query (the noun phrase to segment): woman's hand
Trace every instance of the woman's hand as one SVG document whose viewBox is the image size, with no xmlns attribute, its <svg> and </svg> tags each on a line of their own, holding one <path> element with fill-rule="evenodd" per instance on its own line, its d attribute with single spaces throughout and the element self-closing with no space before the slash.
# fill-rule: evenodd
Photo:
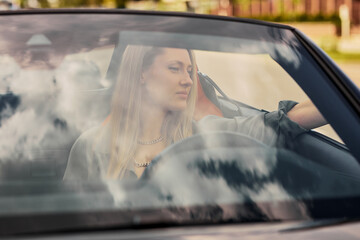
<svg viewBox="0 0 360 240">
<path fill-rule="evenodd" d="M 309 130 L 315 128 L 325 125 L 327 122 L 315 106 L 310 100 L 303 102 L 296 105 L 287 113 L 287 116 L 293 121 L 297 123 L 302 127 Z"/>
</svg>

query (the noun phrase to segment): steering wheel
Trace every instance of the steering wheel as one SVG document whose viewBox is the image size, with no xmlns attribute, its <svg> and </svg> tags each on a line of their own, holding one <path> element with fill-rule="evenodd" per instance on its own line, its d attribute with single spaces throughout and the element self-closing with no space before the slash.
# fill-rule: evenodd
<svg viewBox="0 0 360 240">
<path fill-rule="evenodd" d="M 307 213 L 304 209 L 302 199 L 310 200 L 308 211 L 312 211 L 314 202 L 312 200 L 330 196 L 335 189 L 344 196 L 353 196 L 353 186 L 360 186 L 358 179 L 347 176 L 327 168 L 286 149 L 277 148 L 268 146 L 248 136 L 231 132 L 212 132 L 194 135 L 170 146 L 157 156 L 145 170 L 141 178 L 147 184 L 145 188 L 152 192 L 161 202 L 162 206 L 195 206 L 199 205 L 208 207 L 190 213 L 185 210 L 174 213 L 189 214 L 193 217 L 205 218 L 209 215 L 211 220 L 214 213 L 208 206 L 216 206 L 220 204 L 229 202 L 242 204 L 247 202 L 251 205 L 241 205 L 254 207 L 246 207 L 244 218 L 252 214 L 261 218 L 265 216 L 263 210 L 258 208 L 256 203 L 264 201 L 275 202 L 293 200 L 292 205 L 286 205 L 280 209 L 276 207 L 270 211 L 272 218 L 278 213 L 280 218 L 284 218 L 284 213 L 289 214 L 289 219 L 300 216 L 298 214 Z M 238 218 L 241 212 L 235 211 L 234 218 Z M 290 206 L 289 210 L 283 211 L 285 206 Z M 318 206 L 322 208 L 322 203 L 318 202 Z"/>
<path fill-rule="evenodd" d="M 255 157 L 249 154 L 245 154 L 246 150 L 249 153 L 250 149 L 254 153 L 263 157 L 267 157 L 265 153 L 271 148 L 264 144 L 246 135 L 227 131 L 215 131 L 217 132 L 212 132 L 196 134 L 188 138 L 182 140 L 170 146 L 154 158 L 149 166 L 145 170 L 141 178 L 142 179 L 147 179 L 151 177 L 161 163 L 169 161 L 179 161 L 179 159 L 184 162 L 191 162 L 196 159 L 211 158 L 244 158 Z"/>
</svg>

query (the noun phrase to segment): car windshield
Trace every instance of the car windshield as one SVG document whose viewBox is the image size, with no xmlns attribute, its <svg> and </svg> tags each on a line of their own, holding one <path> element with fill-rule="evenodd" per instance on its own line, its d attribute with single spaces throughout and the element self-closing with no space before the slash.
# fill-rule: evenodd
<svg viewBox="0 0 360 240">
<path fill-rule="evenodd" d="M 74 229 L 86 226 L 128 226 L 152 224 L 212 223 L 268 221 L 353 216 L 351 205 L 359 196 L 360 183 L 359 179 L 360 167 L 351 147 L 343 143 L 341 126 L 332 124 L 330 105 L 341 104 L 336 99 L 319 97 L 319 91 L 331 93 L 328 76 L 291 28 L 272 24 L 230 21 L 182 16 L 127 14 L 72 14 L 2 15 L 0 19 L 0 217 L 27 216 L 80 216 L 84 214 L 95 214 L 100 221 L 70 219 L 56 225 L 43 225 L 43 229 Z M 316 120 L 311 120 L 308 127 L 290 116 L 303 102 L 324 119 L 323 124 L 315 124 Z M 327 209 L 333 203 L 338 207 L 346 203 L 340 212 Z M 31 227 L 23 227 L 21 231 L 36 231 Z"/>
</svg>

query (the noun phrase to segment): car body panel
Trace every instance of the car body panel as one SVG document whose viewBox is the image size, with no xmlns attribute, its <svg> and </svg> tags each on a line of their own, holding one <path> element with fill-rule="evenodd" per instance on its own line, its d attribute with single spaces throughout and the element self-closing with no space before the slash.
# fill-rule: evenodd
<svg viewBox="0 0 360 240">
<path fill-rule="evenodd" d="M 337 239 L 341 238 L 352 239 L 359 239 L 359 223 L 345 223 L 337 225 L 328 224 L 321 227 L 321 222 L 300 222 L 261 224 L 252 224 L 234 225 L 232 224 L 216 226 L 193 226 L 170 228 L 163 228 L 124 230 L 105 230 L 101 232 L 96 232 L 88 233 L 84 232 L 68 233 L 63 233 L 59 235 L 54 233 L 47 236 L 36 235 L 23 237 L 19 236 L 10 239 L 26 240 L 35 239 L 47 239 L 51 240 L 64 239 L 87 239 L 91 240 L 96 239 L 172 239 L 190 239 L 188 240 L 197 239 L 222 239 L 226 240 L 235 239 L 244 239 L 259 240 L 272 238 L 279 239 L 316 239 L 320 240 L 325 239 Z M 309 229 L 302 229 L 298 227 L 308 225 Z M 316 227 L 311 227 L 312 224 Z"/>
</svg>

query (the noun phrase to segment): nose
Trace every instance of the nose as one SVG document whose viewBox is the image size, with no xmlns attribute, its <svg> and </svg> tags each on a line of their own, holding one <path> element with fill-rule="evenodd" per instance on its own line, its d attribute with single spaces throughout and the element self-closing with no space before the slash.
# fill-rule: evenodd
<svg viewBox="0 0 360 240">
<path fill-rule="evenodd" d="M 188 72 L 185 72 L 183 76 L 182 77 L 180 84 L 183 86 L 189 87 L 193 85 L 193 81 L 191 77 Z"/>
</svg>

